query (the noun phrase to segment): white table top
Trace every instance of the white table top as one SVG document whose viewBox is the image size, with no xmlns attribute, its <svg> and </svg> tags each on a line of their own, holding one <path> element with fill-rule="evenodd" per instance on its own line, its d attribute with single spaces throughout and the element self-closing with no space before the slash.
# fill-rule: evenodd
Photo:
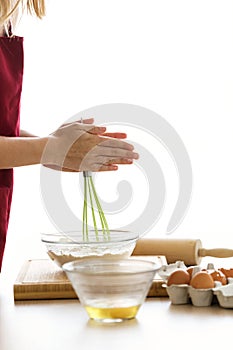
<svg viewBox="0 0 233 350">
<path fill-rule="evenodd" d="M 2 274 L 0 281 L 0 350 L 67 350 L 79 349 L 84 350 L 99 349 L 103 350 L 136 349 L 157 349 L 163 347 L 167 349 L 171 348 L 180 349 L 220 349 L 231 339 L 233 319 L 233 309 L 224 309 L 217 306 L 198 308 L 190 305 L 176 306 L 171 304 L 168 298 L 148 298 L 139 311 L 136 319 L 113 325 L 107 324 L 103 325 L 88 319 L 86 312 L 81 306 L 78 300 L 36 301 L 14 302 L 13 295 L 12 281 Z"/>
</svg>

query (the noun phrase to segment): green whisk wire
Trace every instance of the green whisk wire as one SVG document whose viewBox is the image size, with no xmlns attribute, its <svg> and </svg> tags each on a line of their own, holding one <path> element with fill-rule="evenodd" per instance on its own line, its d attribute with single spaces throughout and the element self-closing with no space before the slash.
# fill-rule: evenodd
<svg viewBox="0 0 233 350">
<path fill-rule="evenodd" d="M 98 210 L 102 226 L 103 233 L 105 233 L 109 234 L 109 228 L 103 211 L 97 195 L 97 194 L 93 181 L 92 177 L 89 178 L 91 185 L 95 200 Z"/>
<path fill-rule="evenodd" d="M 88 221 L 87 204 L 87 179 L 85 175 L 84 177 L 84 196 L 83 213 L 83 240 L 87 240 L 88 234 Z"/>
<path fill-rule="evenodd" d="M 96 235 L 96 239 L 99 240 L 98 233 L 97 225 L 95 217 L 94 207 L 93 202 L 91 191 L 91 187 L 90 182 L 91 177 L 87 177 L 88 181 L 89 196 L 90 200 L 92 215 L 93 222 L 94 226 L 95 233 Z"/>
<path fill-rule="evenodd" d="M 98 212 L 103 234 L 105 238 L 110 238 L 110 233 L 106 218 L 100 203 L 94 184 L 92 177 L 92 173 L 89 171 L 85 171 L 83 172 L 84 182 L 84 192 L 83 215 L 83 224 L 82 226 L 83 240 L 88 241 L 88 235 L 89 231 L 88 226 L 88 201 L 91 209 L 92 219 L 93 225 L 96 237 L 96 240 L 99 241 L 99 232 L 95 215 L 94 200 L 96 205 Z M 83 119 L 81 117 L 81 123 L 83 123 Z"/>
<path fill-rule="evenodd" d="M 84 171 L 83 173 L 84 181 L 84 192 L 83 215 L 83 240 L 88 241 L 89 226 L 88 223 L 88 206 L 90 206 L 93 225 L 96 237 L 96 240 L 99 241 L 99 231 L 97 225 L 97 221 L 95 215 L 95 211 L 94 202 L 96 205 L 101 225 L 102 232 L 104 236 L 105 239 L 109 239 L 110 235 L 110 233 L 106 218 L 99 200 L 95 187 L 92 176 L 92 173 L 88 171 Z"/>
</svg>

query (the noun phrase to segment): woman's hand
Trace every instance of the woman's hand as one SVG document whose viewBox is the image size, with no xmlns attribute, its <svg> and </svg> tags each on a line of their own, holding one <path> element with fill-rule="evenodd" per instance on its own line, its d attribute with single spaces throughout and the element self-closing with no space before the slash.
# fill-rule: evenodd
<svg viewBox="0 0 233 350">
<path fill-rule="evenodd" d="M 43 165 L 48 166 L 53 169 L 67 171 L 109 171 L 118 169 L 117 164 L 130 164 L 139 157 L 137 153 L 133 152 L 134 147 L 130 144 L 120 139 L 126 138 L 126 133 L 106 133 L 106 128 L 92 125 L 93 118 L 84 120 L 82 124 L 79 122 L 75 122 L 62 125 L 60 128 L 50 135 L 41 162 Z"/>
</svg>

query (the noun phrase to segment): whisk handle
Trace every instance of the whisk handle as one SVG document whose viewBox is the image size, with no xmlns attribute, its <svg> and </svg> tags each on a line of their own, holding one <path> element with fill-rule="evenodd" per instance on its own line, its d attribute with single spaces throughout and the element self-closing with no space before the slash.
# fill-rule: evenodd
<svg viewBox="0 0 233 350">
<path fill-rule="evenodd" d="M 86 177 L 91 177 L 92 176 L 92 172 L 90 171 L 83 171 L 83 176 Z"/>
</svg>

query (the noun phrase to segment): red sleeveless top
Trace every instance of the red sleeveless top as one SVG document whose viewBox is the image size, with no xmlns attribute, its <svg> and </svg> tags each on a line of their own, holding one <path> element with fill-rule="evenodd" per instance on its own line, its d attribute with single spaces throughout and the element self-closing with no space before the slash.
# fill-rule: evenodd
<svg viewBox="0 0 233 350">
<path fill-rule="evenodd" d="M 22 88 L 23 68 L 23 37 L 12 36 L 10 37 L 0 37 L 0 136 L 5 136 L 10 137 L 19 136 L 19 127 L 20 105 L 21 92 Z M 4 169 L 0 171 L 0 269 L 1 271 L 2 262 L 6 239 L 11 204 L 13 187 L 13 169 Z"/>
</svg>

